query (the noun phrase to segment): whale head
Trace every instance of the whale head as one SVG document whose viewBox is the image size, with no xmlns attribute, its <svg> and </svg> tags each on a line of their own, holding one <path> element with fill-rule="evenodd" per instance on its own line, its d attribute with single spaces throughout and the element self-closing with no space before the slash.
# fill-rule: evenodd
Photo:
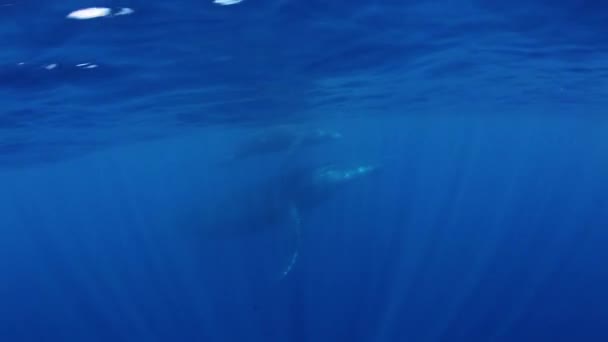
<svg viewBox="0 0 608 342">
<path fill-rule="evenodd" d="M 336 131 L 320 129 L 316 129 L 306 133 L 303 138 L 303 143 L 318 144 L 341 139 L 343 137 L 341 133 Z"/>
<path fill-rule="evenodd" d="M 296 177 L 292 178 L 290 189 L 291 196 L 296 204 L 301 208 L 313 207 L 322 202 L 328 198 L 339 189 L 348 184 L 360 179 L 365 178 L 378 172 L 382 168 L 378 165 L 370 164 L 363 164 L 345 167 L 330 164 L 307 170 L 301 173 Z"/>
<path fill-rule="evenodd" d="M 369 164 L 360 165 L 349 167 L 340 167 L 333 165 L 324 166 L 315 170 L 313 177 L 312 182 L 318 186 L 327 187 L 338 186 L 342 184 L 349 183 L 358 179 L 366 177 L 379 171 L 380 167 L 379 165 Z"/>
</svg>

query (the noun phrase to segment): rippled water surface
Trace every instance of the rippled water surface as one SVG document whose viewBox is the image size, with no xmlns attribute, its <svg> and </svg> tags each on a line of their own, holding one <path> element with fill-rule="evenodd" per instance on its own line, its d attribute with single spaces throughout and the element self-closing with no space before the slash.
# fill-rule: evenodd
<svg viewBox="0 0 608 342">
<path fill-rule="evenodd" d="M 224 7 L 210 1 L 57 1 L 53 2 L 6 0 L 0 5 L 0 36 L 5 46 L 0 53 L 0 81 L 2 108 L 0 115 L 0 161 L 6 165 L 64 159 L 110 145 L 176 135 L 190 128 L 215 124 L 243 124 L 331 117 L 433 114 L 439 111 L 447 115 L 478 111 L 516 115 L 529 109 L 547 115 L 589 116 L 601 114 L 606 97 L 606 11 L 601 4 L 577 1 L 553 2 L 446 1 L 439 3 L 419 1 L 308 1 L 248 0 Z M 65 17 L 71 12 L 95 5 L 111 8 L 116 13 L 125 7 L 134 10 L 132 14 L 74 21 Z"/>
</svg>

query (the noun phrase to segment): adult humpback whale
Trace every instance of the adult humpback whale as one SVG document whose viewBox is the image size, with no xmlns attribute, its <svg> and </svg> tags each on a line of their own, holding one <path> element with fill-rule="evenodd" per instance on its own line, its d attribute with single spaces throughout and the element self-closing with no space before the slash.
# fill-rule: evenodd
<svg viewBox="0 0 608 342">
<path fill-rule="evenodd" d="M 249 137 L 238 144 L 234 153 L 228 157 L 226 161 L 232 161 L 245 159 L 254 156 L 283 152 L 291 152 L 302 147 L 315 145 L 339 139 L 343 136 L 340 133 L 335 131 L 318 129 L 310 129 L 294 126 L 280 126 L 261 131 Z"/>
<path fill-rule="evenodd" d="M 283 272 L 283 276 L 288 274 L 294 265 L 298 256 L 298 247 L 300 236 L 301 216 L 323 202 L 344 185 L 375 172 L 380 168 L 375 165 L 359 165 L 352 167 L 340 167 L 336 165 L 313 166 L 295 166 L 279 171 L 260 181 L 245 187 L 238 187 L 224 194 L 224 198 L 214 201 L 212 205 L 206 206 L 198 212 L 199 231 L 204 238 L 240 237 L 244 235 L 279 229 L 288 232 L 293 236 L 295 247 L 289 262 Z"/>
</svg>

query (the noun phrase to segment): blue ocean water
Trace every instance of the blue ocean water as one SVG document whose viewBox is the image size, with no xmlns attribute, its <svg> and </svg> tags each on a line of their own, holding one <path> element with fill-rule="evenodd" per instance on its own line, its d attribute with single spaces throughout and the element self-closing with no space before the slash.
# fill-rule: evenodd
<svg viewBox="0 0 608 342">
<path fill-rule="evenodd" d="M 41 1 L 0 0 L 0 261 L 0 341 L 608 341 L 608 119 L 606 115 L 608 88 L 608 7 L 600 1 L 390 1 L 246 0 L 225 6 L 211 0 L 146 1 L 132 0 L 85 0 Z M 264 209 L 274 191 L 289 190 L 290 183 L 245 193 L 249 185 L 279 174 L 301 162 L 344 165 L 381 164 L 381 172 L 346 186 L 308 212 L 299 210 L 272 230 L 249 234 L 262 226 L 250 223 L 244 213 Z M 285 124 L 340 132 L 342 139 L 310 146 L 257 155 L 224 163 L 251 136 Z M 229 239 L 209 239 L 202 233 L 212 225 L 201 212 L 217 214 L 227 222 L 240 222 Z M 106 16 L 80 20 L 67 17 L 72 12 L 93 7 L 110 9 Z M 300 254 L 287 276 L 280 277 L 294 249 Z M 295 226 L 301 233 L 297 242 L 290 233 Z M 218 198 L 231 198 L 230 207 Z"/>
</svg>

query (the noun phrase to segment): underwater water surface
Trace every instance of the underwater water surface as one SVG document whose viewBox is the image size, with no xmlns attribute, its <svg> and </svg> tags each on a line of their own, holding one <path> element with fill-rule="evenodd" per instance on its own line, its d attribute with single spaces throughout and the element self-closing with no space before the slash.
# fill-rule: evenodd
<svg viewBox="0 0 608 342">
<path fill-rule="evenodd" d="M 20 1 L 0 0 L 0 229 L 0 341 L 608 341 L 608 119 L 606 115 L 608 92 L 608 6 L 594 1 L 403 1 L 195 0 L 172 1 L 104 0 Z"/>
</svg>

